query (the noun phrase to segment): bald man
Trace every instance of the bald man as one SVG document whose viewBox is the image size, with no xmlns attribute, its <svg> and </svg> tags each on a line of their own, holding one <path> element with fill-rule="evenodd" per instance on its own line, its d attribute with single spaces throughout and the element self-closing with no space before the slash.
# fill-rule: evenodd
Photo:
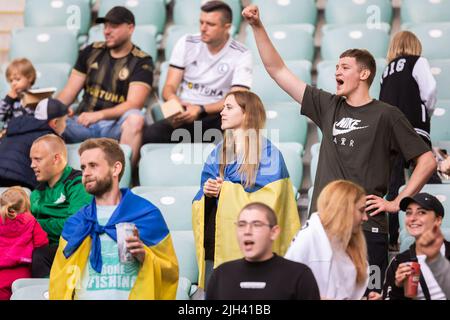
<svg viewBox="0 0 450 320">
<path fill-rule="evenodd" d="M 34 141 L 30 150 L 31 166 L 39 183 L 35 190 L 31 193 L 31 209 L 32 213 L 45 231 L 47 232 L 49 239 L 49 246 L 36 249 L 33 253 L 32 272 L 32 276 L 37 278 L 48 277 L 65 221 L 82 207 L 91 202 L 92 196 L 87 193 L 81 181 L 82 176 L 81 171 L 74 169 L 67 165 L 67 150 L 64 141 L 58 136 L 53 134 L 49 134 L 41 137 Z"/>
</svg>

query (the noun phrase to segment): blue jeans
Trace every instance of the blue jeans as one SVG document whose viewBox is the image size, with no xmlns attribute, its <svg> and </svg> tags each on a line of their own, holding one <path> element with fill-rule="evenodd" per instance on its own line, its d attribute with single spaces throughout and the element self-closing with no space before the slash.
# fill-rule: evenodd
<svg viewBox="0 0 450 320">
<path fill-rule="evenodd" d="M 141 111 L 137 109 L 130 109 L 119 118 L 114 120 L 102 120 L 90 125 L 89 127 L 85 127 L 77 122 L 78 116 L 75 116 L 67 119 L 67 125 L 65 130 L 63 134 L 66 143 L 78 143 L 90 138 L 98 138 L 103 137 L 115 139 L 120 141 L 121 133 L 121 127 L 127 118 L 129 116 L 133 114 L 139 115 L 143 117 Z"/>
</svg>

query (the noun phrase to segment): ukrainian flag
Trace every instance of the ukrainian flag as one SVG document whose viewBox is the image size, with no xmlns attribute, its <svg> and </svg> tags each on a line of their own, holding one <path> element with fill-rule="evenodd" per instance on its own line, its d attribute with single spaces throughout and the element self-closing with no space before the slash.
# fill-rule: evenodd
<svg viewBox="0 0 450 320">
<path fill-rule="evenodd" d="M 117 242 L 115 224 L 122 222 L 134 222 L 139 231 L 139 235 L 145 246 L 146 255 L 128 299 L 175 299 L 178 283 L 178 264 L 169 231 L 159 209 L 147 200 L 136 195 L 128 189 L 121 189 L 122 198 L 120 203 L 105 226 L 99 226 L 97 219 L 95 198 L 90 205 L 84 207 L 66 221 L 51 271 L 50 275 L 49 296 L 51 300 L 72 299 L 75 291 L 80 284 L 84 269 L 89 262 L 97 272 L 101 272 L 102 267 L 101 248 L 99 235 L 105 233 Z"/>
<path fill-rule="evenodd" d="M 281 228 L 281 234 L 273 245 L 273 251 L 283 257 L 295 234 L 300 229 L 300 221 L 292 184 L 281 152 L 268 140 L 264 138 L 260 165 L 257 174 L 255 185 L 250 188 L 245 188 L 241 183 L 241 177 L 238 171 L 239 167 L 238 163 L 231 163 L 225 167 L 223 183 L 217 205 L 216 220 L 214 268 L 225 262 L 242 258 L 237 239 L 235 222 L 241 209 L 247 204 L 253 202 L 261 202 L 271 207 L 277 215 L 278 223 Z M 205 266 L 204 233 L 205 199 L 203 192 L 203 185 L 209 178 L 216 179 L 219 175 L 219 171 L 222 142 L 212 151 L 205 164 L 202 172 L 200 189 L 193 201 L 192 209 L 193 217 L 193 228 L 196 245 L 196 250 L 199 269 L 199 286 L 204 288 Z"/>
</svg>

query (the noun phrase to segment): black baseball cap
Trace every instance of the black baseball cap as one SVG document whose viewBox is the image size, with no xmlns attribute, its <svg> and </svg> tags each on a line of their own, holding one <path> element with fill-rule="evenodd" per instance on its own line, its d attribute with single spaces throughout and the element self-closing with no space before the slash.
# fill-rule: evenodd
<svg viewBox="0 0 450 320">
<path fill-rule="evenodd" d="M 406 197 L 401 200 L 400 205 L 400 210 L 406 211 L 409 204 L 413 203 L 417 203 L 423 208 L 427 210 L 432 210 L 439 216 L 444 217 L 444 208 L 441 202 L 434 196 L 430 194 L 426 193 L 419 193 L 412 197 Z"/>
<path fill-rule="evenodd" d="M 122 6 L 116 6 L 109 10 L 105 16 L 106 17 L 100 17 L 95 20 L 96 23 L 102 23 L 109 22 L 115 24 L 120 24 L 124 23 L 131 24 L 135 25 L 135 19 L 134 15 L 131 11 L 126 8 Z"/>
<path fill-rule="evenodd" d="M 47 98 L 40 101 L 37 105 L 34 113 L 34 117 L 39 120 L 43 120 L 47 121 L 64 116 L 68 114 L 68 107 L 60 101 L 56 99 L 51 98 Z"/>
</svg>

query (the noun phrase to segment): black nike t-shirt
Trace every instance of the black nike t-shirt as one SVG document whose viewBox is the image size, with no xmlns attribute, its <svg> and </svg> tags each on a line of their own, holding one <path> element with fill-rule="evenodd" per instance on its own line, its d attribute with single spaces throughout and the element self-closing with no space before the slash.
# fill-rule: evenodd
<svg viewBox="0 0 450 320">
<path fill-rule="evenodd" d="M 244 259 L 236 260 L 224 263 L 217 268 L 211 276 L 206 293 L 206 300 L 320 300 L 320 292 L 314 275 L 309 267 L 301 263 L 288 260 L 275 254 L 272 258 L 268 260 L 260 262 L 250 262 Z"/>
<path fill-rule="evenodd" d="M 363 106 L 355 107 L 349 106 L 344 98 L 307 85 L 302 104 L 301 113 L 311 119 L 322 130 L 323 136 L 315 180 L 313 198 L 310 212 L 316 211 L 316 200 L 322 189 L 329 183 L 335 180 L 344 179 L 352 181 L 362 186 L 366 191 L 368 195 L 372 194 L 382 197 L 387 193 L 390 177 L 391 167 L 396 154 L 402 154 L 405 160 L 409 161 L 431 150 L 416 133 L 407 119 L 399 109 L 375 99 Z M 388 233 L 386 213 L 382 213 L 372 217 L 363 225 L 364 230 L 373 232 Z"/>
</svg>

